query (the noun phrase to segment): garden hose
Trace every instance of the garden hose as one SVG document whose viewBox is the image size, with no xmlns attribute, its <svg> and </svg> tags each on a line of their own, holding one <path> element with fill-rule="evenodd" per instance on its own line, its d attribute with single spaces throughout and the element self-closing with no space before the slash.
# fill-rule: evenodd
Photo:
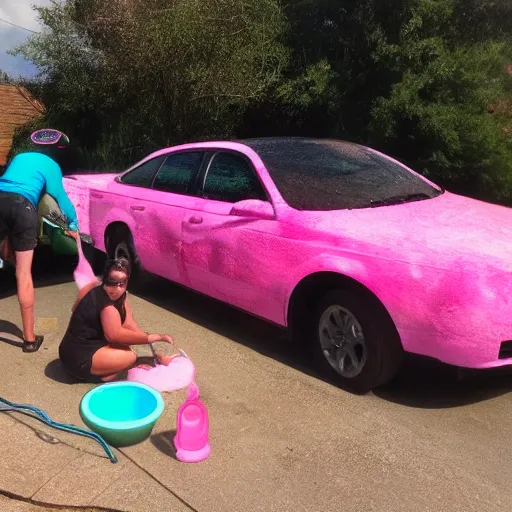
<svg viewBox="0 0 512 512">
<path fill-rule="evenodd" d="M 95 440 L 101 445 L 112 463 L 117 463 L 118 461 L 117 457 L 115 456 L 110 447 L 101 436 L 93 432 L 73 425 L 55 422 L 43 411 L 33 406 L 14 403 L 0 397 L 0 412 L 19 412 L 41 421 L 49 426 L 59 430 L 75 434 Z"/>
</svg>

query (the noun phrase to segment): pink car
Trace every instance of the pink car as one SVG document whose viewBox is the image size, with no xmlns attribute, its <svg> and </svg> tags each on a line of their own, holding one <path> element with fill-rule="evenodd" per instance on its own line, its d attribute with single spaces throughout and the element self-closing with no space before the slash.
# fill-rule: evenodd
<svg viewBox="0 0 512 512">
<path fill-rule="evenodd" d="M 92 236 L 96 247 L 111 256 L 127 256 L 134 265 L 291 330 L 294 338 L 307 343 L 322 371 L 348 389 L 363 392 L 389 381 L 399 369 L 404 351 L 419 354 L 461 367 L 486 368 L 512 364 L 512 210 L 449 193 L 392 159 L 369 148 L 340 141 L 293 138 L 278 138 L 189 144 L 157 151 L 121 174 L 77 175 L 65 179 L 67 191 L 77 207 L 81 229 Z"/>
</svg>

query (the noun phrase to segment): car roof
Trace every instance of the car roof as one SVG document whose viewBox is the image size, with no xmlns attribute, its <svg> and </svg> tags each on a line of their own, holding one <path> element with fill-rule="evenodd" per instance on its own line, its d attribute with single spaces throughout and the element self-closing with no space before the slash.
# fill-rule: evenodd
<svg viewBox="0 0 512 512">
<path fill-rule="evenodd" d="M 269 152 L 278 151 L 285 146 L 316 143 L 320 144 L 324 143 L 336 143 L 340 149 L 344 147 L 348 149 L 357 147 L 362 148 L 366 147 L 352 142 L 337 139 L 294 136 L 279 136 L 277 137 L 261 137 L 234 139 L 194 141 L 175 145 L 160 149 L 153 152 L 132 166 L 129 170 L 152 158 L 169 153 L 183 150 L 206 149 L 228 149 L 242 151 L 242 145 L 257 153 L 261 151 L 268 153 Z"/>
<path fill-rule="evenodd" d="M 334 142 L 341 146 L 352 147 L 356 146 L 361 147 L 365 147 L 353 142 L 340 139 L 297 136 L 275 136 L 273 137 L 260 137 L 237 139 L 233 140 L 232 142 L 243 144 L 255 149 L 259 146 L 261 148 L 265 146 L 266 149 L 271 149 L 274 145 L 277 149 L 280 145 L 287 144 L 300 144 L 301 142 L 306 143 L 332 143 Z"/>
</svg>

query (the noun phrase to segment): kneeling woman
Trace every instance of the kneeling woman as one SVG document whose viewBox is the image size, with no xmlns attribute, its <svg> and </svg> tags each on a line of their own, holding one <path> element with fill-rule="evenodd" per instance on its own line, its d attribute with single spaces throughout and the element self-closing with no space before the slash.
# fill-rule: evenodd
<svg viewBox="0 0 512 512">
<path fill-rule="evenodd" d="M 102 283 L 93 282 L 81 289 L 73 308 L 68 328 L 59 348 L 59 358 L 68 372 L 79 379 L 91 382 L 114 380 L 119 373 L 134 366 L 137 358 L 135 352 L 130 349 L 130 345 L 148 344 L 158 341 L 174 342 L 170 336 L 157 334 L 146 334 L 138 325 L 133 316 L 131 308 L 126 297 L 126 290 L 129 278 L 130 270 L 128 261 L 124 259 L 107 261 Z"/>
</svg>

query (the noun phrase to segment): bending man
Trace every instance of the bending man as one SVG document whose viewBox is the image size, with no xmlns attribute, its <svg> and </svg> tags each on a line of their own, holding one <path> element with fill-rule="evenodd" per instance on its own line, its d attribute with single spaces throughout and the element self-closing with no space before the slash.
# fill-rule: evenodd
<svg viewBox="0 0 512 512">
<path fill-rule="evenodd" d="M 75 209 L 68 197 L 63 186 L 61 168 L 53 158 L 35 150 L 16 155 L 0 180 L 0 244 L 4 238 L 8 237 L 8 244 L 14 252 L 16 269 L 17 291 L 23 326 L 23 352 L 36 352 L 44 340 L 43 336 L 36 336 L 34 330 L 34 290 L 31 270 L 34 251 L 38 241 L 38 220 L 37 207 L 43 190 L 55 199 L 68 222 L 69 230 L 78 232 L 78 223 Z M 69 140 L 63 133 L 61 139 Z"/>
</svg>

